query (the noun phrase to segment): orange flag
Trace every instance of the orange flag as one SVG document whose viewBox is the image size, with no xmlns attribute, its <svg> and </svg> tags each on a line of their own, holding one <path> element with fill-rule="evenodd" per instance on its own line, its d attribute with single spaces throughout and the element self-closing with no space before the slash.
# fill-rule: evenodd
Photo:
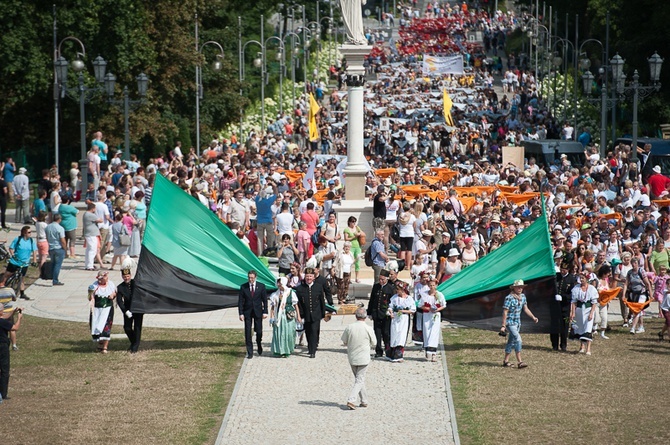
<svg viewBox="0 0 670 445">
<path fill-rule="evenodd" d="M 384 168 L 380 169 L 374 170 L 374 174 L 379 177 L 385 178 L 392 175 L 397 173 L 397 169 L 395 168 Z"/>
<path fill-rule="evenodd" d="M 423 174 L 422 179 L 430 185 L 436 184 L 442 180 L 440 177 L 434 176 L 424 175 Z"/>
<path fill-rule="evenodd" d="M 463 206 L 463 212 L 465 213 L 469 213 L 472 208 L 477 204 L 477 201 L 475 197 L 459 197 L 458 200 Z"/>
<path fill-rule="evenodd" d="M 631 302 L 627 300 L 624 300 L 624 304 L 630 309 L 631 313 L 636 314 L 637 314 L 646 308 L 651 302 L 650 298 L 648 300 L 642 303 L 637 303 Z"/>
<path fill-rule="evenodd" d="M 670 206 L 670 199 L 662 199 L 660 200 L 653 200 L 652 202 L 656 204 L 659 207 Z"/>
<path fill-rule="evenodd" d="M 497 187 L 500 191 L 508 193 L 514 193 L 519 191 L 519 188 L 516 186 L 505 186 L 497 185 Z"/>
<path fill-rule="evenodd" d="M 606 290 L 600 290 L 599 293 L 599 299 L 598 299 L 600 306 L 604 306 L 611 301 L 616 298 L 619 293 L 622 289 L 619 287 L 615 287 L 617 288 Z"/>
</svg>

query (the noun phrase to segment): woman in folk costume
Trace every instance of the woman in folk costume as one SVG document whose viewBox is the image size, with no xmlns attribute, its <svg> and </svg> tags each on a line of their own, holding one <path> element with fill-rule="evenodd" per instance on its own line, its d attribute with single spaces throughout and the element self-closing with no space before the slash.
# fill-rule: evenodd
<svg viewBox="0 0 670 445">
<path fill-rule="evenodd" d="M 426 352 L 426 359 L 430 359 L 430 361 L 436 361 L 436 354 L 437 348 L 441 334 L 441 310 L 445 308 L 446 304 L 445 298 L 441 292 L 437 291 L 437 279 L 431 275 L 429 282 L 429 288 L 427 293 L 422 295 L 418 306 L 419 310 L 423 311 L 423 345 Z"/>
<path fill-rule="evenodd" d="M 588 283 L 589 278 L 588 273 L 583 272 L 579 274 L 580 285 L 574 287 L 572 291 L 571 310 L 570 319 L 576 323 L 575 332 L 579 337 L 581 343 L 579 353 L 584 353 L 591 355 L 592 332 L 594 319 L 597 308 L 599 294 L 595 287 Z"/>
<path fill-rule="evenodd" d="M 389 314 L 391 318 L 390 337 L 390 347 L 388 351 L 388 358 L 394 362 L 403 362 L 404 348 L 406 343 L 410 325 L 410 315 L 416 311 L 416 304 L 414 299 L 409 293 L 409 285 L 399 280 L 396 283 L 396 294 L 391 298 L 389 306 Z"/>
<path fill-rule="evenodd" d="M 108 280 L 108 272 L 104 271 L 100 271 L 97 275 L 97 280 L 88 287 L 88 299 L 91 305 L 90 323 L 91 333 L 93 341 L 98 343 L 98 351 L 106 354 L 109 342 L 111 338 L 111 332 L 114 312 L 113 305 L 116 294 L 116 287 L 113 282 Z"/>
<path fill-rule="evenodd" d="M 273 334 L 271 346 L 272 353 L 277 356 L 288 357 L 293 351 L 295 347 L 296 335 L 296 321 L 300 319 L 297 296 L 292 288 L 288 287 L 288 278 L 284 277 L 280 277 L 277 281 L 277 290 L 270 297 L 271 312 L 270 313 L 270 322 L 273 327 Z"/>
</svg>

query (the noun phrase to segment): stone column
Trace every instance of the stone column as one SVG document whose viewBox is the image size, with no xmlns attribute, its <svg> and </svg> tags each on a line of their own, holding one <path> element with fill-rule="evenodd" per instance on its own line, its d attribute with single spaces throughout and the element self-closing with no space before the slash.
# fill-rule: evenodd
<svg viewBox="0 0 670 445">
<path fill-rule="evenodd" d="M 367 168 L 367 162 L 364 155 L 364 114 L 363 110 L 364 102 L 364 93 L 365 69 L 363 65 L 364 60 L 373 47 L 365 45 L 352 45 L 346 44 L 340 46 L 340 51 L 346 58 L 347 65 L 348 119 L 347 164 L 344 173 L 346 179 L 345 190 L 345 200 L 365 200 L 365 187 Z"/>
</svg>

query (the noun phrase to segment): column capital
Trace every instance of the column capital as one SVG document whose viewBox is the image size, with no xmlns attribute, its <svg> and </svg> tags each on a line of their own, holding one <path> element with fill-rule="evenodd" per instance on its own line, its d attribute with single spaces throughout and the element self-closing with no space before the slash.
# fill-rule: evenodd
<svg viewBox="0 0 670 445">
<path fill-rule="evenodd" d="M 365 77 L 366 76 L 357 74 L 355 75 L 347 74 L 346 81 L 347 86 L 350 87 L 361 87 L 364 85 L 365 81 Z"/>
</svg>

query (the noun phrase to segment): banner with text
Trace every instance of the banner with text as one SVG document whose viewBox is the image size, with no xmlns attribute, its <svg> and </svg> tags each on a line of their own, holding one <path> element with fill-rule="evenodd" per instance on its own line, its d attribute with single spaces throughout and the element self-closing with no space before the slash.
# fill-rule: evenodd
<svg viewBox="0 0 670 445">
<path fill-rule="evenodd" d="M 451 74 L 464 75 L 464 70 L 463 59 L 461 55 L 455 56 L 439 57 L 441 56 L 432 56 L 424 54 L 422 68 L 423 76 L 427 76 L 447 74 Z"/>
</svg>

